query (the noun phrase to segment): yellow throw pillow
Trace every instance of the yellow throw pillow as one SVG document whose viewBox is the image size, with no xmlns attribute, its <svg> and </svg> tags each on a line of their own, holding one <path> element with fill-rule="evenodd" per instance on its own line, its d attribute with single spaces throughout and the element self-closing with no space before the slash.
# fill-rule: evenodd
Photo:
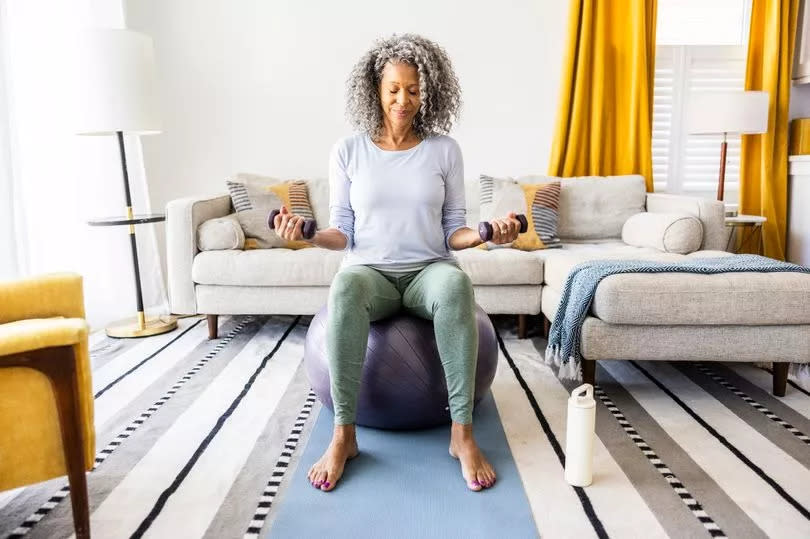
<svg viewBox="0 0 810 539">
<path fill-rule="evenodd" d="M 510 244 L 497 245 L 487 242 L 487 248 L 496 248 L 511 247 L 526 251 L 562 247 L 557 232 L 560 189 L 560 181 L 555 181 L 540 183 L 522 183 L 512 178 L 496 178 L 482 174 L 480 178 L 481 186 L 481 216 L 483 220 L 490 221 L 497 218 L 504 218 L 511 212 L 518 214 L 525 213 L 528 223 L 528 228 L 526 232 L 518 235 L 517 239 Z"/>
<path fill-rule="evenodd" d="M 311 247 L 310 243 L 303 241 L 286 241 L 278 237 L 274 230 L 269 229 L 267 218 L 273 209 L 279 209 L 283 204 L 293 213 L 307 219 L 315 219 L 309 200 L 307 185 L 304 180 L 294 180 L 284 181 L 274 178 L 244 174 L 240 174 L 233 180 L 227 180 L 226 182 L 238 220 L 245 234 L 244 250 L 253 249 L 283 247 L 283 248 L 296 249 Z"/>
</svg>

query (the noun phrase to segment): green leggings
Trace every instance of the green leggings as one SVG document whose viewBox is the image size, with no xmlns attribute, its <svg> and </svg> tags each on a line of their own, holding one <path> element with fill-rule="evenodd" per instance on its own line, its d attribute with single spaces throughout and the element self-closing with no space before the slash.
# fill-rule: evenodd
<svg viewBox="0 0 810 539">
<path fill-rule="evenodd" d="M 447 383 L 451 416 L 453 421 L 463 424 L 471 424 L 478 348 L 478 330 L 475 315 L 475 302 L 471 280 L 458 266 L 447 262 L 435 262 L 418 271 L 405 273 L 389 273 L 360 265 L 348 266 L 340 270 L 332 282 L 329 297 L 329 313 L 327 329 L 327 349 L 336 425 L 355 423 L 357 397 L 368 338 L 370 322 L 391 316 L 404 307 L 407 312 L 428 320 L 432 319 L 439 353 Z"/>
</svg>

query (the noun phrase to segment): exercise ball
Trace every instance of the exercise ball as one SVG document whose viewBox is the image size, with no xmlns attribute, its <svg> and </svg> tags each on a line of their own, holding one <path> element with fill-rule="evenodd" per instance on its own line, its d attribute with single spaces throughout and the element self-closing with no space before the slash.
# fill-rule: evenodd
<svg viewBox="0 0 810 539">
<path fill-rule="evenodd" d="M 371 323 L 366 354 L 362 370 L 357 406 L 356 425 L 385 429 L 414 429 L 447 425 L 451 421 L 445 375 L 436 344 L 432 321 L 403 312 L 391 317 Z M 323 405 L 334 412 L 330 389 L 330 379 L 326 343 L 326 331 L 328 311 L 326 305 L 313 317 L 306 336 L 304 359 L 305 367 L 311 387 Z M 495 331 L 487 314 L 476 304 L 476 318 L 479 336 L 478 356 L 475 383 L 474 406 L 482 399 L 491 386 L 497 367 L 498 349 Z"/>
</svg>

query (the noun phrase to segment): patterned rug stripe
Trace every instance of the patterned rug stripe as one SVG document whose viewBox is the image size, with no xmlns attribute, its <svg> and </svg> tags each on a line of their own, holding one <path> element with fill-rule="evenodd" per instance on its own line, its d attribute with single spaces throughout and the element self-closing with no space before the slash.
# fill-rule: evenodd
<svg viewBox="0 0 810 539">
<path fill-rule="evenodd" d="M 131 536 L 154 507 L 163 492 L 169 487 L 234 399 L 244 388 L 256 366 L 289 326 L 288 322 L 280 323 L 278 318 L 259 317 L 257 327 L 251 325 L 252 329 L 244 346 L 224 364 L 214 377 L 206 378 L 204 385 L 197 384 L 191 400 L 160 431 L 153 434 L 155 438 L 151 446 L 125 470 L 125 474 L 111 490 L 91 515 L 91 525 L 101 536 L 122 535 Z M 198 516 L 193 510 L 187 518 Z M 133 504 L 133 495 L 137 501 Z"/>
<path fill-rule="evenodd" d="M 630 423 L 601 387 L 597 384 L 594 389 L 595 394 L 617 421 L 628 436 L 649 461 L 652 466 L 658 471 L 696 518 L 701 522 L 712 537 L 727 537 L 716 523 L 705 511 L 703 507 L 689 492 L 681 481 L 660 458 L 650 446 Z"/>
<path fill-rule="evenodd" d="M 771 420 L 785 429 L 804 443 L 810 445 L 810 438 L 792 425 L 788 423 L 761 404 L 753 399 L 733 385 L 717 374 L 710 368 L 700 363 L 697 367 L 700 371 L 708 376 L 713 380 L 733 393 Z"/>
<path fill-rule="evenodd" d="M 753 521 L 767 536 L 778 536 L 784 533 L 785 528 L 810 531 L 807 519 L 766 484 L 759 475 L 735 458 L 733 453 L 697 422 L 695 416 L 688 413 L 672 399 L 673 391 L 666 387 L 651 385 L 649 380 L 638 368 L 627 361 L 604 361 L 599 363 L 613 379 L 620 383 L 673 440 Z M 751 436 L 757 434 L 747 426 L 741 436 Z M 703 400 L 713 399 L 710 394 L 702 392 Z M 658 362 L 646 362 L 647 366 Z"/>
<path fill-rule="evenodd" d="M 229 492 L 219 485 L 232 485 L 239 473 L 248 463 L 249 456 L 293 379 L 302 361 L 305 329 L 297 325 L 301 317 L 297 317 L 276 340 L 275 346 L 267 346 L 250 365 L 245 365 L 244 372 L 250 374 L 241 391 L 217 420 L 214 426 L 165 492 L 171 493 L 166 497 L 159 497 L 158 502 L 133 536 L 138 536 L 147 529 L 150 537 L 203 536 Z"/>
<path fill-rule="evenodd" d="M 284 444 L 284 449 L 281 453 L 272 471 L 271 476 L 266 485 L 258 502 L 252 519 L 243 537 L 248 538 L 254 538 L 259 536 L 275 497 L 278 492 L 285 473 L 289 470 L 289 464 L 294 452 L 298 445 L 301 433 L 316 401 L 315 393 L 311 390 L 291 431 Z"/>
<path fill-rule="evenodd" d="M 182 331 L 138 363 L 122 374 L 110 382 L 96 393 L 93 398 L 97 399 L 106 392 L 125 378 L 130 375 L 184 336 L 199 325 L 202 320 L 199 320 L 183 330 Z"/>
<path fill-rule="evenodd" d="M 810 522 L 810 511 L 785 488 L 782 484 L 763 468 L 773 463 L 776 458 L 770 460 L 765 452 L 756 452 L 757 458 L 764 459 L 764 463 L 760 465 L 753 462 L 739 447 L 739 443 L 731 443 L 726 436 L 720 433 L 716 427 L 712 425 L 666 386 L 655 376 L 650 372 L 655 368 L 662 370 L 664 366 L 650 365 L 646 369 L 634 360 L 629 362 L 651 381 L 660 388 L 677 404 L 688 414 L 696 420 L 698 424 L 722 444 L 772 488 L 778 494 L 798 511 L 803 516 Z M 795 479 L 800 470 L 792 470 L 791 478 L 787 474 L 781 478 L 782 483 Z M 810 499 L 810 498 L 800 490 L 806 490 L 806 485 L 810 483 L 810 473 L 807 478 L 797 495 Z M 790 458 L 779 450 L 780 460 Z M 758 433 L 751 428 L 751 438 Z M 667 366 L 671 371 L 676 369 Z"/>
<path fill-rule="evenodd" d="M 757 368 L 751 365 L 734 363 L 728 365 L 728 368 L 741 377 L 766 392 L 770 393 L 772 386 L 772 374 L 765 369 Z M 806 418 L 810 419 L 810 398 L 799 388 L 790 386 L 784 397 L 774 397 L 778 401 L 791 408 Z"/>
<path fill-rule="evenodd" d="M 810 452 L 807 444 L 796 433 L 810 432 L 810 421 L 794 410 L 782 403 L 776 398 L 720 365 L 710 366 L 711 376 L 697 365 L 687 365 L 676 362 L 671 365 L 698 386 L 711 395 L 728 410 L 777 447 L 810 471 Z"/>
<path fill-rule="evenodd" d="M 573 489 L 563 479 L 562 469 L 549 441 L 537 424 L 537 420 L 523 391 L 516 386 L 514 374 L 502 353 L 491 389 L 509 447 L 534 518 L 540 537 L 562 537 L 567 536 L 589 538 L 596 537 L 593 527 L 583 512 L 581 504 Z"/>
<path fill-rule="evenodd" d="M 597 436 L 594 440 L 594 483 L 585 488 L 607 534 L 612 537 L 632 536 L 640 529 L 644 529 L 646 537 L 668 537 L 674 530 L 684 530 L 686 526 L 703 529 L 694 524 L 694 519 L 640 452 L 601 404 L 597 404 Z M 567 401 L 571 391 L 580 384 L 567 381 L 561 382 L 550 368 L 538 360 L 546 345 L 545 339 L 520 340 L 514 338 L 504 341 L 513 359 L 545 414 L 551 429 L 560 441 L 566 438 Z M 542 491 L 543 505 L 564 503 L 570 506 L 577 501 L 560 501 L 560 488 L 574 495 L 574 489 L 564 481 L 563 468 L 558 465 L 539 476 L 535 471 L 534 480 L 545 487 Z M 524 407 L 512 407 L 502 414 L 504 423 L 512 422 L 511 416 L 531 414 L 527 399 Z M 515 460 L 522 474 L 531 470 L 535 466 L 521 457 L 520 449 L 513 450 Z M 538 517 L 541 534 L 553 536 L 572 534 L 569 529 L 549 530 L 542 528 L 545 523 Z M 520 433 L 515 439 L 519 447 L 529 443 Z M 524 432 L 534 427 L 525 422 L 518 423 Z M 576 514 L 561 507 L 551 518 L 560 519 L 556 514 L 562 512 Z M 539 459 L 534 448 L 529 454 L 532 460 Z M 531 442 L 531 448 L 537 447 L 540 442 Z M 496 392 L 496 401 L 500 405 L 500 395 Z M 588 523 L 583 514 L 578 520 Z M 633 514 L 633 520 L 627 519 L 627 514 Z M 561 485 L 552 484 L 552 479 Z"/>
<path fill-rule="evenodd" d="M 182 468 L 168 487 L 161 493 L 153 507 L 139 525 L 132 535 L 133 539 L 142 537 L 152 524 L 165 506 L 168 500 L 178 489 L 202 455 L 243 400 L 253 386 L 256 380 L 279 349 L 300 320 L 299 315 L 286 330 L 269 353 L 263 357 L 260 363 L 245 384 L 242 390 L 233 400 L 228 407 L 220 416 L 211 430 L 200 443 L 194 451 L 191 457 Z"/>
<path fill-rule="evenodd" d="M 631 395 L 632 387 L 626 386 L 613 377 L 604 367 L 608 361 L 598 363 L 596 377 L 600 387 L 644 441 L 678 478 L 723 532 L 730 537 L 766 538 L 765 534 L 754 522 L 705 471 L 687 451 L 674 440 L 665 424 L 660 423 L 652 414 L 655 410 L 648 410 L 644 404 Z M 652 511 L 669 537 L 695 537 L 707 535 L 705 527 L 656 469 L 600 400 L 598 401 L 596 433 Z M 656 388 L 652 388 L 660 399 L 669 400 Z M 687 425 L 693 425 L 691 418 L 686 417 Z M 633 530 L 622 535 L 634 535 L 637 531 Z"/>
<path fill-rule="evenodd" d="M 555 435 L 552 431 L 547 420 L 539 406 L 535 397 L 510 355 L 499 332 L 496 329 L 496 337 L 498 341 L 499 347 L 513 372 L 516 379 L 523 390 L 542 429 L 552 446 L 563 469 L 565 465 L 565 456 L 561 446 Z M 595 512 L 589 497 L 582 487 L 573 487 L 594 530 L 598 538 L 604 538 L 608 537 L 604 527 Z"/>
<path fill-rule="evenodd" d="M 197 326 L 187 333 L 180 339 L 173 341 L 171 348 L 165 349 L 159 361 L 150 361 L 139 369 L 136 376 L 128 376 L 120 379 L 116 385 L 96 399 L 94 419 L 97 432 L 102 432 L 110 428 L 115 428 L 116 424 L 108 424 L 112 418 L 116 417 L 122 409 L 124 409 L 148 387 L 163 376 L 180 362 L 186 361 L 189 355 L 203 342 L 208 342 L 206 326 Z M 225 347 L 223 343 L 218 342 L 221 351 Z"/>
<path fill-rule="evenodd" d="M 195 374 L 223 349 L 242 329 L 251 319 L 249 318 L 241 322 L 210 352 L 169 389 L 164 396 L 159 399 L 151 406 L 143 412 L 126 427 L 96 455 L 93 468 L 91 473 L 98 469 L 110 455 L 148 419 L 157 411 Z M 58 505 L 69 493 L 69 486 L 67 484 L 31 515 L 16 529 L 9 535 L 9 539 L 17 539 L 26 535 L 41 519 Z"/>
<path fill-rule="evenodd" d="M 109 345 L 117 350 L 111 358 L 104 361 L 102 365 L 94 366 L 92 383 L 95 396 L 101 392 L 123 374 L 154 354 L 158 350 L 180 338 L 180 334 L 197 321 L 192 319 L 178 321 L 178 330 L 142 339 L 135 339 L 131 342 L 123 343 L 120 347 L 116 347 L 116 342 Z M 110 358 L 111 353 L 102 353 L 97 356 L 91 355 L 91 362 L 95 363 L 99 357 Z M 109 339 L 113 341 L 118 339 Z"/>
</svg>

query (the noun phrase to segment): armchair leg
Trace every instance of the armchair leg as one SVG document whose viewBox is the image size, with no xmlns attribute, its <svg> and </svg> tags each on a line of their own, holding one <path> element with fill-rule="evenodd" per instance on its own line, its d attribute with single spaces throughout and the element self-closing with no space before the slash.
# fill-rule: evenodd
<svg viewBox="0 0 810 539">
<path fill-rule="evenodd" d="M 542 315 L 543 321 L 543 336 L 544 338 L 548 338 L 550 333 L 551 323 L 551 322 L 544 314 Z"/>
<path fill-rule="evenodd" d="M 518 314 L 518 339 L 525 339 L 527 335 L 527 314 Z"/>
<path fill-rule="evenodd" d="M 90 539 L 89 507 L 86 477 L 87 464 L 84 457 L 84 450 L 83 430 L 79 413 L 78 382 L 74 354 L 71 345 L 37 350 L 8 356 L 0 357 L 0 367 L 27 367 L 40 371 L 49 379 L 54 392 L 69 483 L 73 517 L 76 536 L 80 539 Z"/>
<path fill-rule="evenodd" d="M 595 380 L 596 360 L 590 360 L 583 358 L 582 359 L 583 382 L 588 384 L 595 385 Z"/>
<path fill-rule="evenodd" d="M 788 376 L 789 362 L 773 362 L 773 395 L 781 397 L 785 396 Z"/>
<path fill-rule="evenodd" d="M 208 339 L 216 339 L 218 335 L 218 315 L 213 315 L 207 315 L 208 333 Z"/>
</svg>

